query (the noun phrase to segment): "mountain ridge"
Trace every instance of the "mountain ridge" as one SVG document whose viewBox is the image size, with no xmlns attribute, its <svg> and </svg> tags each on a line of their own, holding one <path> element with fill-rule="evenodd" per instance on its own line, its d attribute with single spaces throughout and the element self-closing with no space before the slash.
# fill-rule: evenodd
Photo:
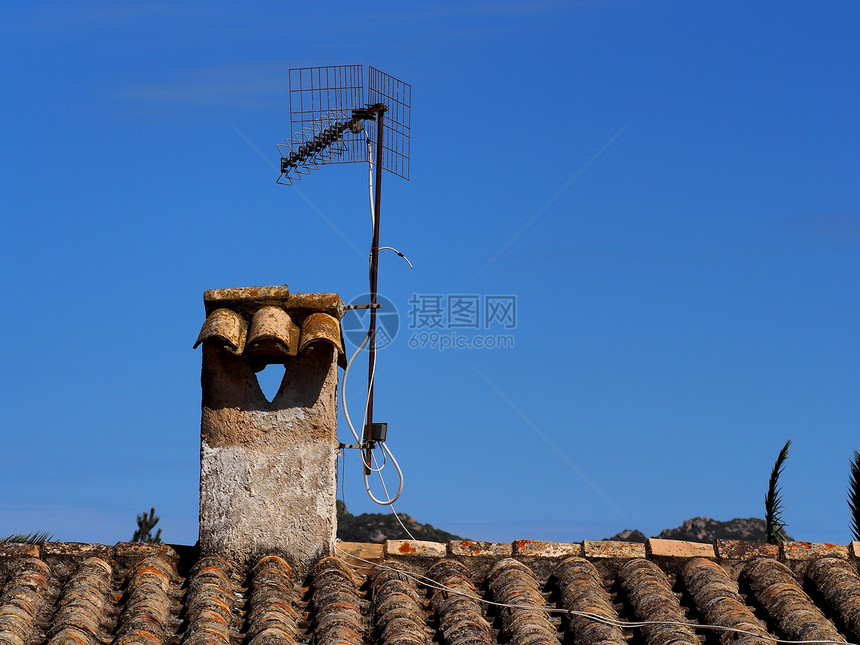
<svg viewBox="0 0 860 645">
<path fill-rule="evenodd" d="M 338 518 L 337 535 L 340 540 L 351 542 L 382 543 L 389 539 L 406 539 L 410 538 L 393 513 L 365 513 L 354 515 L 348 511 L 345 505 L 341 500 L 337 500 L 337 514 Z M 429 524 L 422 524 L 411 516 L 404 513 L 398 513 L 400 519 L 417 540 L 444 542 L 461 539 L 459 536 L 434 527 Z"/>
<path fill-rule="evenodd" d="M 655 538 L 710 543 L 717 539 L 731 539 L 765 543 L 765 521 L 760 518 L 737 518 L 727 521 L 721 521 L 705 516 L 698 516 L 686 520 L 678 527 L 662 530 Z M 388 539 L 406 539 L 410 537 L 392 513 L 364 513 L 357 515 L 350 513 L 342 501 L 337 500 L 338 522 L 337 537 L 342 540 L 352 542 L 381 543 Z M 439 542 L 462 539 L 461 537 L 428 524 L 422 524 L 410 515 L 399 513 L 400 519 L 415 539 Z M 649 538 L 639 530 L 626 529 L 604 540 L 635 542 L 643 543 Z M 786 540 L 791 541 L 792 537 L 786 536 Z"/>
<path fill-rule="evenodd" d="M 710 543 L 717 539 L 725 539 L 744 540 L 754 542 L 765 542 L 766 521 L 760 518 L 737 518 L 727 521 L 720 521 L 704 516 L 698 516 L 684 521 L 680 526 L 670 529 L 664 529 L 655 537 L 661 539 L 668 539 Z M 641 531 L 626 529 L 604 540 L 635 542 L 645 542 L 647 538 Z M 787 541 L 794 540 L 789 535 L 785 535 Z"/>
</svg>

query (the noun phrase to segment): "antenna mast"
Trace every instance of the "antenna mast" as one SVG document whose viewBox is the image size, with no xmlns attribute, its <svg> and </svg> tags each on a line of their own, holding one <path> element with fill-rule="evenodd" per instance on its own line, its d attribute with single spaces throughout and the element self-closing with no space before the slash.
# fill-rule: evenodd
<svg viewBox="0 0 860 645">
<path fill-rule="evenodd" d="M 364 102 L 363 67 L 359 65 L 299 68 L 290 70 L 290 108 L 293 136 L 287 143 L 278 145 L 281 156 L 281 173 L 277 183 L 290 185 L 321 164 L 371 162 L 375 164 L 375 186 L 373 210 L 373 230 L 369 261 L 370 304 L 368 379 L 368 393 L 365 424 L 360 448 L 364 451 L 365 477 L 371 472 L 369 466 L 373 449 L 377 441 L 386 441 L 385 431 L 373 425 L 374 376 L 376 368 L 379 248 L 382 169 L 409 180 L 411 114 L 411 86 L 374 68 L 369 67 L 368 103 Z M 373 161 L 368 150 L 374 134 L 376 139 Z"/>
</svg>

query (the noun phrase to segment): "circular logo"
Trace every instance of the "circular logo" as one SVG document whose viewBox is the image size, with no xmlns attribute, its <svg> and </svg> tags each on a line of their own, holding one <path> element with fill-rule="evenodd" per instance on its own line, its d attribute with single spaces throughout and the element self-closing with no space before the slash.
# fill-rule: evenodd
<svg viewBox="0 0 860 645">
<path fill-rule="evenodd" d="M 377 293 L 377 304 L 381 305 L 376 309 L 376 348 L 381 349 L 392 343 L 399 330 L 399 314 L 393 302 Z M 348 309 L 341 320 L 341 326 L 345 339 L 357 348 L 365 340 L 370 326 L 370 308 Z M 348 305 L 370 305 L 370 294 L 363 294 L 352 299 Z"/>
</svg>

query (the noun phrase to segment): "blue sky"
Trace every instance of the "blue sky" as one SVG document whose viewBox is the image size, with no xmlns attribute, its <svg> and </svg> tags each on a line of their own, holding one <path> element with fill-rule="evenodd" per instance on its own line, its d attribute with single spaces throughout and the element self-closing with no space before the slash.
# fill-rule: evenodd
<svg viewBox="0 0 860 645">
<path fill-rule="evenodd" d="M 858 88 L 860 9 L 856 3 L 553 2 L 355 4 L 98 2 L 5 3 L 0 11 L 2 145 L 0 149 L 0 265 L 4 279 L 0 478 L 0 532 L 49 530 L 60 539 L 112 543 L 132 536 L 135 514 L 155 505 L 167 542 L 196 541 L 199 464 L 200 353 L 190 349 L 202 322 L 204 289 L 286 283 L 296 292 L 338 291 L 346 302 L 366 292 L 366 255 L 370 240 L 365 166 L 323 166 L 293 188 L 276 186 L 277 144 L 290 136 L 288 69 L 310 65 L 371 64 L 413 86 L 411 181 L 383 178 L 382 242 L 404 251 L 416 268 L 384 253 L 379 288 L 400 310 L 400 333 L 379 355 L 375 410 L 408 477 L 399 509 L 463 536 L 504 541 L 520 538 L 570 541 L 605 537 L 627 527 L 653 534 L 698 514 L 722 520 L 760 515 L 769 469 L 786 438 L 794 442 L 782 482 L 788 532 L 797 538 L 846 543 L 850 538 L 846 493 L 849 460 L 858 440 L 860 222 Z M 513 336 L 512 349 L 412 348 L 425 330 L 408 328 L 411 295 L 516 296 L 516 328 L 479 331 Z M 377 511 L 364 495 L 355 454 L 345 462 L 344 495 L 352 512 Z M 351 381 L 353 415 L 360 415 L 362 377 Z M 441 329 L 474 340 L 476 330 Z"/>
</svg>

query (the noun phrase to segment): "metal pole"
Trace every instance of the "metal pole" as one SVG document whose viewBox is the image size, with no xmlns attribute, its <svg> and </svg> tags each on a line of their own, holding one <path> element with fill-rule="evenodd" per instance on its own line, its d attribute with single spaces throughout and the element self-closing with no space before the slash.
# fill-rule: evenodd
<svg viewBox="0 0 860 645">
<path fill-rule="evenodd" d="M 364 442 L 370 441 L 373 415 L 374 377 L 376 361 L 376 315 L 379 243 L 382 166 L 384 114 L 387 108 L 383 105 L 377 116 L 376 162 L 374 207 L 374 225 L 370 261 L 370 295 L 371 303 L 369 331 L 370 335 L 369 348 L 367 418 L 366 425 L 364 429 Z M 365 450 L 365 474 L 370 474 L 369 464 L 371 463 L 372 449 L 368 446 Z"/>
</svg>

